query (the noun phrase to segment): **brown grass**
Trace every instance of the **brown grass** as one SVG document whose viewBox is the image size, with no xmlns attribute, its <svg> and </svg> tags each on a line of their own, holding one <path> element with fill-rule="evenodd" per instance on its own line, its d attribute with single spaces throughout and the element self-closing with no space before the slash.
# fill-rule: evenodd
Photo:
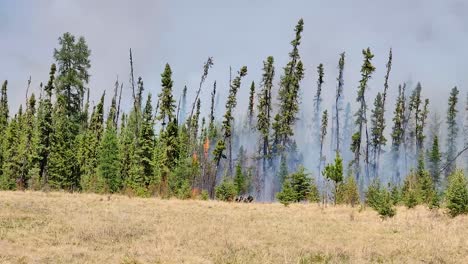
<svg viewBox="0 0 468 264">
<path fill-rule="evenodd" d="M 342 206 L 323 209 L 316 205 L 296 204 L 287 208 L 279 204 L 241 204 L 210 201 L 190 201 L 131 198 L 123 196 L 103 196 L 90 194 L 47 193 L 35 192 L 0 192 L 0 263 L 253 263 L 468 263 L 468 216 L 451 219 L 441 212 L 435 212 L 421 207 L 411 210 L 399 208 L 395 218 L 383 221 L 370 209 L 361 210 Z"/>
</svg>

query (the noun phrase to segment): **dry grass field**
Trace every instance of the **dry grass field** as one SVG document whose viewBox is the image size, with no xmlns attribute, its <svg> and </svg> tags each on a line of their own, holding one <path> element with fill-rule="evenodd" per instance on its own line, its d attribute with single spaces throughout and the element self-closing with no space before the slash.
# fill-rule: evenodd
<svg viewBox="0 0 468 264">
<path fill-rule="evenodd" d="M 7 263 L 314 263 L 468 263 L 468 217 L 464 216 L 451 219 L 442 213 L 420 208 L 409 210 L 400 207 L 395 218 L 383 221 L 370 209 L 351 208 L 342 206 L 323 209 L 316 205 L 297 204 L 286 208 L 280 204 L 244 204 L 209 201 L 190 201 L 132 198 L 121 196 L 103 196 L 91 194 L 47 193 L 37 192 L 0 192 L 0 263 Z"/>
</svg>

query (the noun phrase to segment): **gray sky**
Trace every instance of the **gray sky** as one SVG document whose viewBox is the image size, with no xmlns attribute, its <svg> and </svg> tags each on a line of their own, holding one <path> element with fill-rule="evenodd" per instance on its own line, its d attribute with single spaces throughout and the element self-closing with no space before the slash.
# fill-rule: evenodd
<svg viewBox="0 0 468 264">
<path fill-rule="evenodd" d="M 128 49 L 133 48 L 137 76 L 142 76 L 147 90 L 156 95 L 160 88 L 160 75 L 166 62 L 170 63 L 174 73 L 174 87 L 178 95 L 185 83 L 189 86 L 192 96 L 198 84 L 203 63 L 209 55 L 214 57 L 215 65 L 210 73 L 202 100 L 206 102 L 212 83 L 216 78 L 223 102 L 228 87 L 229 64 L 236 70 L 243 65 L 248 65 L 249 72 L 240 94 L 246 100 L 247 86 L 253 80 L 259 83 L 261 76 L 262 61 L 271 54 L 275 57 L 277 70 L 276 82 L 286 62 L 294 27 L 300 17 L 304 18 L 305 26 L 300 52 L 306 67 L 306 77 L 302 84 L 304 103 L 310 102 L 315 89 L 316 68 L 319 63 L 325 63 L 325 97 L 329 98 L 334 95 L 339 52 L 347 51 L 345 78 L 346 100 L 354 100 L 362 59 L 361 50 L 369 46 L 375 54 L 374 62 L 377 70 L 370 85 L 372 95 L 382 89 L 386 61 L 389 47 L 393 47 L 394 59 L 390 91 L 391 95 L 395 95 L 398 83 L 406 81 L 422 81 L 424 93 L 440 111 L 444 111 L 449 89 L 456 85 L 466 92 L 468 61 L 465 57 L 468 53 L 468 2 L 460 0 L 404 0 L 382 1 L 369 0 L 337 1 L 276 1 L 242 0 L 234 1 L 204 0 L 146 1 L 44 0 L 38 1 L 14 0 L 2 0 L 0 4 L 0 79 L 8 79 L 11 107 L 16 109 L 24 100 L 27 78 L 32 75 L 32 87 L 36 90 L 40 82 L 46 82 L 54 48 L 57 47 L 57 38 L 66 31 L 85 37 L 92 52 L 91 87 L 92 98 L 97 99 L 104 89 L 112 89 L 116 76 L 128 84 L 129 69 L 128 62 Z M 245 112 L 242 102 L 238 109 Z"/>
</svg>

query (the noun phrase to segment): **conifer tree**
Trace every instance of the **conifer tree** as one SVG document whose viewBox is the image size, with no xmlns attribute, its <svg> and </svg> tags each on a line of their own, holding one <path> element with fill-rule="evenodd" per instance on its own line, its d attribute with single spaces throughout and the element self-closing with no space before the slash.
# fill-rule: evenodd
<svg viewBox="0 0 468 264">
<path fill-rule="evenodd" d="M 335 134 L 335 139 L 332 138 L 332 141 L 335 140 L 336 146 L 335 150 L 336 152 L 340 152 L 340 143 L 341 139 L 340 128 L 340 118 L 339 120 L 341 109 L 342 111 L 342 97 L 343 93 L 344 79 L 343 75 L 344 75 L 345 58 L 345 54 L 344 52 L 340 54 L 339 64 L 338 62 L 338 64 L 339 74 L 337 78 L 338 83 L 337 85 L 335 99 L 335 118 L 334 116 L 335 125 L 333 133 Z"/>
<path fill-rule="evenodd" d="M 160 107 L 159 112 L 160 113 L 157 119 L 161 121 L 164 129 L 165 125 L 170 122 L 175 118 L 175 100 L 173 99 L 172 88 L 173 84 L 172 77 L 172 72 L 169 64 L 166 64 L 164 71 L 161 75 L 162 90 L 159 96 Z"/>
<path fill-rule="evenodd" d="M 446 175 L 450 175 L 454 171 L 456 166 L 455 163 L 455 159 L 457 152 L 457 147 L 458 127 L 456 117 L 457 119 L 457 111 L 458 113 L 457 107 L 459 90 L 455 86 L 451 91 L 450 96 L 448 100 L 447 121 L 446 120 L 448 133 L 447 134 L 447 143 L 446 160 L 448 165 L 446 168 Z"/>
<path fill-rule="evenodd" d="M 375 100 L 374 105 L 373 120 L 371 120 L 372 126 L 373 131 L 371 133 L 372 135 L 371 146 L 373 150 L 373 172 L 376 176 L 379 169 L 379 165 L 382 148 L 386 143 L 386 139 L 384 135 L 384 131 L 386 127 L 385 120 L 385 111 L 387 95 L 389 85 L 388 84 L 389 77 L 392 65 L 392 49 L 390 49 L 389 54 L 388 61 L 386 65 L 386 72 L 384 80 L 384 87 L 383 94 L 378 94 Z"/>
<path fill-rule="evenodd" d="M 385 127 L 385 123 L 383 119 L 384 117 L 384 104 L 382 94 L 379 92 L 376 97 L 374 103 L 374 109 L 372 110 L 371 121 L 371 147 L 373 158 L 372 162 L 373 168 L 374 178 L 378 173 L 380 154 L 382 148 L 386 143 L 387 140 L 383 134 Z"/>
<path fill-rule="evenodd" d="M 22 109 L 21 104 L 19 111 L 9 123 L 7 128 L 3 142 L 3 147 L 4 151 L 3 156 L 3 170 L 2 174 L 0 178 L 0 189 L 7 190 L 13 190 L 17 188 L 17 181 L 21 172 L 21 163 L 19 150 L 20 148 L 20 137 L 21 129 Z"/>
<path fill-rule="evenodd" d="M 321 134 L 320 123 L 321 104 L 322 100 L 322 88 L 324 81 L 324 73 L 323 64 L 319 64 L 317 68 L 318 77 L 317 84 L 317 88 L 316 93 L 313 100 L 314 112 L 313 120 L 314 126 L 314 131 L 317 131 L 317 135 L 314 136 L 315 140 L 317 140 L 318 144 L 316 145 L 320 145 Z"/>
<path fill-rule="evenodd" d="M 53 115 L 53 125 L 54 129 L 49 160 L 50 184 L 55 188 L 62 188 L 70 190 L 78 189 L 80 180 L 79 170 L 76 160 L 76 150 L 77 146 L 76 137 L 79 133 L 82 116 L 82 109 L 85 86 L 89 82 L 90 52 L 84 38 L 79 37 L 77 42 L 74 36 L 69 33 L 65 33 L 59 40 L 60 49 L 54 49 L 54 57 L 58 65 L 57 70 L 58 74 L 56 82 L 56 100 L 55 109 Z"/>
<path fill-rule="evenodd" d="M 438 136 L 436 135 L 433 140 L 432 146 L 428 156 L 429 160 L 429 171 L 431 175 L 433 181 L 435 185 L 438 185 L 440 181 L 439 176 L 440 178 L 440 166 L 441 158 L 442 156 L 440 152 Z"/>
<path fill-rule="evenodd" d="M 228 146 L 230 151 L 230 145 L 232 133 L 232 126 L 234 119 L 233 115 L 233 111 L 237 104 L 237 100 L 236 96 L 239 89 L 241 85 L 241 79 L 247 75 L 247 67 L 243 66 L 238 73 L 238 76 L 232 81 L 230 85 L 230 89 L 228 97 L 226 104 L 226 111 L 223 117 L 222 126 L 223 133 L 222 138 L 218 140 L 215 148 L 213 152 L 213 159 L 216 165 L 214 181 L 212 181 L 211 186 L 211 195 L 213 195 L 215 180 L 221 159 L 224 157 L 226 157 L 223 152 L 225 151 L 226 147 L 226 142 L 228 142 Z"/>
<path fill-rule="evenodd" d="M 100 148 L 101 150 L 99 154 L 98 161 L 97 171 L 98 177 L 104 180 L 106 190 L 112 193 L 119 191 L 122 185 L 122 180 L 120 176 L 119 149 L 117 133 L 115 126 L 110 123 L 109 121 L 105 131 L 101 142 L 100 143 Z"/>
<path fill-rule="evenodd" d="M 359 108 L 356 114 L 355 113 L 356 118 L 355 123 L 357 127 L 357 131 L 352 136 L 351 150 L 354 154 L 354 163 L 356 176 L 359 183 L 361 173 L 360 162 L 361 150 L 363 138 L 363 133 L 365 133 L 367 139 L 366 146 L 365 154 L 366 162 L 366 174 L 368 171 L 368 166 L 369 144 L 367 126 L 367 119 L 366 114 L 367 110 L 367 106 L 365 98 L 365 94 L 367 89 L 367 84 L 373 73 L 375 69 L 371 62 L 374 56 L 371 52 L 369 48 L 362 51 L 364 58 L 364 62 L 361 69 L 361 77 L 360 84 L 358 90 L 357 101 L 359 104 Z"/>
<path fill-rule="evenodd" d="M 398 162 L 400 158 L 400 148 L 403 143 L 404 139 L 404 128 L 406 107 L 405 102 L 406 102 L 406 98 L 405 94 L 406 84 L 402 85 L 399 85 L 399 92 L 397 98 L 394 112 L 392 132 L 391 134 L 392 140 L 392 153 L 393 165 L 395 169 L 395 177 L 394 182 L 400 182 L 400 174 Z"/>
<path fill-rule="evenodd" d="M 78 149 L 77 158 L 79 162 L 81 175 L 81 181 L 80 179 L 81 187 L 86 191 L 90 191 L 103 192 L 105 187 L 104 184 L 104 179 L 100 178 L 98 174 L 96 174 L 96 169 L 98 165 L 98 161 L 100 154 L 100 145 L 104 129 L 104 105 L 105 93 L 103 93 L 99 102 L 93 109 L 88 129 L 82 132 L 77 138 L 78 144 L 79 144 Z"/>
<path fill-rule="evenodd" d="M 191 137 L 193 140 L 194 145 L 196 145 L 196 141 L 198 137 L 199 128 L 199 124 L 200 112 L 201 103 L 200 99 L 198 99 L 195 113 L 192 118 L 190 127 L 192 128 L 192 133 Z"/>
<path fill-rule="evenodd" d="M 321 171 L 322 163 L 324 162 L 323 151 L 323 147 L 327 133 L 328 119 L 328 114 L 327 110 L 324 110 L 322 115 L 321 122 L 320 135 L 319 144 L 320 148 L 319 153 L 319 160 L 318 171 L 320 175 Z"/>
<path fill-rule="evenodd" d="M 351 104 L 348 102 L 346 105 L 344 113 L 343 132 L 343 137 L 342 135 L 343 141 L 343 146 L 350 146 L 351 144 L 352 135 L 353 131 L 353 124 L 352 117 Z M 350 161 L 352 159 L 352 155 L 349 148 L 340 148 L 342 149 L 343 157 L 346 161 Z"/>
<path fill-rule="evenodd" d="M 140 133 L 137 138 L 139 148 L 136 148 L 131 158 L 131 165 L 129 173 L 128 185 L 140 195 L 144 194 L 151 183 L 154 183 L 154 168 L 153 157 L 155 142 L 155 136 L 153 126 L 153 110 L 151 102 L 151 94 L 148 94 L 147 100 L 143 111 L 141 128 Z M 171 125 L 175 119 L 171 119 Z"/>
<path fill-rule="evenodd" d="M 450 96 L 448 101 L 447 120 L 447 149 L 446 154 L 447 160 L 446 175 L 450 175 L 454 171 L 456 166 L 455 164 L 455 160 L 457 149 L 457 142 L 458 132 L 457 117 L 458 109 L 457 111 L 458 96 L 459 90 L 455 86 L 450 93 Z"/>
<path fill-rule="evenodd" d="M 422 85 L 418 82 L 417 86 L 410 97 L 409 108 L 410 113 L 414 113 L 414 121 L 415 129 L 413 133 L 416 140 L 416 155 L 419 156 L 423 149 L 423 142 L 425 137 L 423 132 L 428 112 L 428 105 L 429 101 L 425 99 L 424 105 L 421 97 Z"/>
<path fill-rule="evenodd" d="M 0 93 L 0 133 L 5 136 L 8 125 L 9 111 L 8 103 L 7 90 L 7 88 L 8 82 L 9 81 L 5 80 L 2 86 Z M 3 161 L 3 155 L 5 150 L 3 148 L 3 141 L 4 137 L 0 137 L 0 176 L 2 175 Z"/>
<path fill-rule="evenodd" d="M 211 138 L 212 138 L 216 136 L 215 125 L 214 123 L 215 119 L 215 106 L 216 88 L 216 80 L 213 85 L 213 89 L 211 93 L 211 101 L 210 110 L 209 129 L 209 134 Z"/>
<path fill-rule="evenodd" d="M 274 64 L 274 58 L 270 55 L 263 63 L 263 70 L 261 86 L 261 90 L 258 97 L 257 110 L 258 108 L 257 121 L 257 128 L 261 134 L 261 152 L 263 156 L 263 160 L 265 161 L 267 156 L 269 155 L 270 145 L 269 139 L 271 123 L 272 107 L 272 99 L 271 92 L 273 85 L 273 81 L 275 73 Z"/>
<path fill-rule="evenodd" d="M 209 70 L 213 65 L 213 59 L 212 57 L 208 57 L 207 61 L 204 64 L 203 68 L 203 72 L 199 85 L 192 107 L 189 118 L 189 120 L 193 120 L 192 119 L 197 101 L 198 101 L 201 90 L 204 83 L 208 75 L 209 71 Z M 190 127 L 190 122 L 189 125 L 189 132 L 191 128 Z"/>
<path fill-rule="evenodd" d="M 255 84 L 252 80 L 252 83 L 250 87 L 249 99 L 248 112 L 248 117 L 249 129 L 251 129 L 253 125 L 252 124 L 253 120 L 254 112 L 255 87 Z"/>
<path fill-rule="evenodd" d="M 304 76 L 304 70 L 302 62 L 300 58 L 298 47 L 299 47 L 304 23 L 301 18 L 295 28 L 295 39 L 291 42 L 292 50 L 289 54 L 289 61 L 284 69 L 284 73 L 281 77 L 279 93 L 279 106 L 280 108 L 274 119 L 273 130 L 274 128 L 274 141 L 275 149 L 282 149 L 291 143 L 290 138 L 294 135 L 293 126 L 296 122 L 297 114 L 299 110 L 299 97 L 300 83 Z"/>
<path fill-rule="evenodd" d="M 76 136 L 79 122 L 81 109 L 85 90 L 85 86 L 88 82 L 90 76 L 88 72 L 90 65 L 89 57 L 91 53 L 84 38 L 80 36 L 77 41 L 74 36 L 68 32 L 63 34 L 63 36 L 59 38 L 59 49 L 54 49 L 54 57 L 58 65 L 58 74 L 56 82 L 57 84 L 56 90 L 57 94 L 63 97 L 64 109 L 66 116 L 71 119 L 71 126 L 72 134 Z"/>
<path fill-rule="evenodd" d="M 131 161 L 131 157 L 133 156 L 133 152 L 135 147 L 134 140 L 135 136 L 132 130 L 129 126 L 128 116 L 124 113 L 122 116 L 119 137 L 119 164 L 120 170 L 119 174 L 121 179 L 123 183 L 126 183 L 130 173 Z"/>
<path fill-rule="evenodd" d="M 327 165 L 323 171 L 322 174 L 325 178 L 333 181 L 334 183 L 334 202 L 336 205 L 339 185 L 343 180 L 343 168 L 342 159 L 339 153 L 337 151 L 334 163 L 327 164 Z"/>
<path fill-rule="evenodd" d="M 36 122 L 36 101 L 34 93 L 28 98 L 26 113 L 22 121 L 22 131 L 19 131 L 20 141 L 19 157 L 21 164 L 21 172 L 19 176 L 18 184 L 21 190 L 29 187 L 30 179 L 32 174 L 37 173 L 37 165 L 36 168 L 36 172 L 32 172 L 32 170 L 37 164 L 37 145 Z"/>
<path fill-rule="evenodd" d="M 161 177 L 161 189 L 160 191 L 162 195 L 167 195 L 167 190 L 168 180 L 179 159 L 180 153 L 180 148 L 178 134 L 178 128 L 176 120 L 172 120 L 168 125 L 167 129 L 161 135 L 161 152 L 160 157 L 161 169 L 160 173 Z"/>
<path fill-rule="evenodd" d="M 48 174 L 49 160 L 51 144 L 51 138 L 53 131 L 52 113 L 53 109 L 52 102 L 52 93 L 54 89 L 54 84 L 56 68 L 55 64 L 51 64 L 50 75 L 48 83 L 44 88 L 45 94 L 44 98 L 40 99 L 38 114 L 38 136 L 39 140 L 38 145 L 39 173 L 41 181 L 44 186 L 47 186 L 48 182 Z"/>
</svg>

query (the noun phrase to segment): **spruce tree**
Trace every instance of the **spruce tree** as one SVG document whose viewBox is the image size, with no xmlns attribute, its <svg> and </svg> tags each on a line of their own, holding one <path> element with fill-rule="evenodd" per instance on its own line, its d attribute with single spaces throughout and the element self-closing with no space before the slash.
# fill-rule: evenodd
<svg viewBox="0 0 468 264">
<path fill-rule="evenodd" d="M 160 191 L 163 196 L 167 195 L 168 180 L 170 177 L 173 170 L 176 166 L 180 156 L 180 145 L 178 135 L 178 127 L 176 121 L 172 120 L 168 125 L 167 129 L 161 134 L 161 143 L 160 158 L 161 169 L 160 173 L 161 177 L 161 187 Z"/>
<path fill-rule="evenodd" d="M 313 120 L 314 126 L 314 131 L 317 131 L 317 135 L 314 136 L 315 140 L 317 140 L 318 145 L 320 146 L 321 141 L 320 124 L 321 102 L 322 104 L 322 87 L 324 83 L 324 73 L 323 64 L 319 64 L 317 68 L 318 77 L 316 93 L 313 100 L 314 112 Z"/>
<path fill-rule="evenodd" d="M 106 190 L 112 193 L 117 192 L 121 189 L 122 185 L 122 180 L 120 174 L 119 149 L 119 144 L 118 140 L 116 127 L 112 118 L 108 118 L 107 125 L 102 139 L 100 143 L 100 154 L 99 152 L 97 171 L 98 177 L 104 180 Z M 111 107 L 111 113 L 113 110 Z"/>
<path fill-rule="evenodd" d="M 63 96 L 64 110 L 67 117 L 71 119 L 71 131 L 76 137 L 81 109 L 83 102 L 85 87 L 89 80 L 90 76 L 88 72 L 90 65 L 89 57 L 91 52 L 88 47 L 84 38 L 80 36 L 77 41 L 74 36 L 68 32 L 63 34 L 59 39 L 59 48 L 54 50 L 54 57 L 58 66 L 58 74 L 56 82 L 57 84 L 56 90 L 57 94 Z"/>
<path fill-rule="evenodd" d="M 340 143 L 341 139 L 340 128 L 340 113 L 342 110 L 342 98 L 343 94 L 344 78 L 345 54 L 344 52 L 340 54 L 339 64 L 338 62 L 338 64 L 339 74 L 337 78 L 338 83 L 337 85 L 335 99 L 335 115 L 334 119 L 335 123 L 335 127 L 334 131 L 336 140 L 335 138 L 331 140 L 335 140 L 336 146 L 335 150 L 336 152 L 340 152 Z"/>
<path fill-rule="evenodd" d="M 34 93 L 28 98 L 26 113 L 22 121 L 22 131 L 19 132 L 20 140 L 19 158 L 21 163 L 21 171 L 18 183 L 20 188 L 23 189 L 28 188 L 30 183 L 30 179 L 33 173 L 35 174 L 39 172 L 37 172 L 37 142 L 38 140 L 36 130 L 36 101 Z M 36 172 L 31 171 L 34 168 L 36 168 Z"/>
<path fill-rule="evenodd" d="M 446 158 L 447 166 L 445 171 L 446 175 L 450 175 L 454 171 L 456 166 L 455 162 L 455 158 L 457 154 L 457 147 L 458 127 L 456 117 L 457 119 L 457 111 L 458 113 L 457 107 L 459 90 L 455 86 L 451 91 L 450 96 L 448 100 L 447 121 L 446 120 L 447 126 L 447 145 Z"/>
<path fill-rule="evenodd" d="M 272 106 L 272 99 L 271 92 L 272 94 L 273 81 L 275 73 L 274 62 L 274 58 L 270 55 L 263 63 L 263 72 L 262 76 L 261 89 L 258 97 L 257 110 L 258 108 L 257 121 L 257 128 L 261 134 L 261 153 L 263 157 L 264 162 L 269 154 L 270 146 L 269 138 L 271 124 Z"/>
<path fill-rule="evenodd" d="M 9 123 L 4 137 L 3 144 L 3 170 L 2 174 L 0 178 L 0 189 L 7 190 L 15 190 L 17 187 L 17 183 L 19 179 L 19 175 L 21 174 L 21 162 L 19 150 L 20 150 L 21 128 L 22 110 L 21 105 L 18 113 L 14 117 Z"/>
<path fill-rule="evenodd" d="M 49 160 L 50 185 L 55 188 L 63 188 L 69 190 L 75 190 L 79 188 L 80 177 L 78 165 L 76 161 L 77 145 L 76 137 L 79 133 L 82 116 L 82 109 L 85 87 L 89 80 L 89 73 L 90 63 L 89 59 L 90 53 L 84 38 L 79 37 L 77 42 L 74 36 L 69 33 L 65 33 L 59 40 L 59 49 L 54 49 L 54 57 L 58 65 L 57 71 L 58 73 L 55 90 L 57 99 L 53 115 L 53 123 L 54 131 L 51 143 L 51 148 Z"/>
<path fill-rule="evenodd" d="M 233 111 L 237 104 L 237 93 L 241 85 L 241 79 L 247 75 L 247 67 L 243 66 L 238 73 L 238 76 L 232 81 L 230 85 L 230 89 L 228 97 L 226 104 L 226 111 L 223 117 L 222 126 L 223 133 L 222 138 L 218 140 L 215 148 L 213 152 L 213 159 L 216 165 L 215 174 L 214 179 L 211 184 L 211 195 L 213 195 L 215 181 L 219 166 L 222 158 L 226 157 L 224 153 L 226 147 L 226 143 L 228 143 L 228 150 L 231 150 L 230 145 L 231 147 L 232 126 L 234 119 L 233 115 Z"/>
<path fill-rule="evenodd" d="M 295 37 L 292 42 L 291 40 L 292 50 L 289 54 L 289 61 L 284 68 L 284 72 L 281 77 L 279 93 L 279 110 L 274 119 L 273 130 L 274 128 L 274 140 L 275 150 L 281 150 L 291 144 L 290 139 L 294 134 L 293 127 L 296 121 L 298 110 L 299 112 L 299 99 L 300 83 L 304 76 L 304 70 L 302 62 L 300 58 L 298 47 L 299 47 L 304 23 L 301 18 L 295 28 Z"/>
<path fill-rule="evenodd" d="M 319 160 L 318 171 L 319 175 L 321 173 L 322 163 L 323 163 L 325 159 L 323 156 L 323 147 L 327 133 L 328 119 L 328 113 L 326 109 L 322 114 L 320 131 L 319 146 L 320 146 L 319 151 Z"/>
<path fill-rule="evenodd" d="M 153 110 L 151 102 L 151 94 L 149 94 L 143 111 L 141 128 L 140 133 L 137 138 L 139 148 L 136 148 L 131 159 L 131 167 L 130 167 L 128 183 L 135 192 L 140 195 L 145 194 L 149 185 L 155 183 L 154 174 L 154 161 L 153 157 L 155 142 L 155 135 L 153 125 Z M 172 124 L 175 119 L 171 119 L 171 124 Z"/>
<path fill-rule="evenodd" d="M 336 153 L 336 155 L 334 163 L 327 164 L 322 173 L 322 174 L 325 178 L 330 180 L 334 182 L 334 204 L 336 204 L 337 200 L 338 191 L 339 185 L 343 180 L 343 168 L 342 159 L 339 153 Z"/>
<path fill-rule="evenodd" d="M 8 103 L 7 90 L 7 88 L 8 82 L 9 81 L 5 80 L 2 86 L 0 93 L 0 133 L 5 136 L 8 125 L 9 111 Z M 0 137 L 0 176 L 2 175 L 3 167 L 3 162 L 4 158 L 3 158 L 5 150 L 4 151 L 3 145 L 4 137 Z"/>
<path fill-rule="evenodd" d="M 253 125 L 252 124 L 253 120 L 254 112 L 255 87 L 255 84 L 252 80 L 252 83 L 250 87 L 249 98 L 248 113 L 248 117 L 249 129 L 251 129 Z"/>
<path fill-rule="evenodd" d="M 379 92 L 376 97 L 374 103 L 374 109 L 372 110 L 371 121 L 371 147 L 373 158 L 372 162 L 373 168 L 374 177 L 376 177 L 378 173 L 379 165 L 380 153 L 382 148 L 386 143 L 387 140 L 383 134 L 385 127 L 385 123 L 383 119 L 384 117 L 384 104 L 382 94 Z"/>
<path fill-rule="evenodd" d="M 50 75 L 48 83 L 44 88 L 45 94 L 44 98 L 40 99 L 38 114 L 38 136 L 39 140 L 38 145 L 39 173 L 41 181 L 44 186 L 48 186 L 48 177 L 49 159 L 51 147 L 51 139 L 53 132 L 53 127 L 52 114 L 53 108 L 51 100 L 52 100 L 52 95 L 54 88 L 54 84 L 56 68 L 55 64 L 51 64 Z"/>
<path fill-rule="evenodd" d="M 104 129 L 104 105 L 105 93 L 103 93 L 99 102 L 93 109 L 88 129 L 84 130 L 77 138 L 78 144 L 78 149 L 77 158 L 79 162 L 81 175 L 81 180 L 80 180 L 82 188 L 86 191 L 90 191 L 103 192 L 105 187 L 104 184 L 104 179 L 100 178 L 96 171 L 101 150 L 100 145 Z"/>
<path fill-rule="evenodd" d="M 210 138 L 212 138 L 216 136 L 216 129 L 214 121 L 215 121 L 215 106 L 216 88 L 216 80 L 213 85 L 213 89 L 211 93 L 211 102 L 210 109 L 209 128 L 209 132 Z"/>
<path fill-rule="evenodd" d="M 399 92 L 397 98 L 394 112 L 392 132 L 391 134 L 392 140 L 392 162 L 395 169 L 394 182 L 400 182 L 400 172 L 398 163 L 400 159 L 400 148 L 404 141 L 404 127 L 406 111 L 406 107 L 405 102 L 406 102 L 406 98 L 405 94 L 406 84 L 399 86 Z"/>
<path fill-rule="evenodd" d="M 159 99 L 160 105 L 159 114 L 157 118 L 159 120 L 162 122 L 163 130 L 167 123 L 171 122 L 175 117 L 175 101 L 173 98 L 172 86 L 173 86 L 172 76 L 172 72 L 169 64 L 166 64 L 164 71 L 161 75 L 161 79 L 162 89 L 161 93 L 159 95 Z"/>
<path fill-rule="evenodd" d="M 432 146 L 428 156 L 429 162 L 429 171 L 432 177 L 432 180 L 436 186 L 440 183 L 440 174 L 441 158 L 442 156 L 440 151 L 439 142 L 438 136 L 436 135 L 433 140 Z"/>
<path fill-rule="evenodd" d="M 367 126 L 367 119 L 366 115 L 367 111 L 367 107 L 366 100 L 365 96 L 367 88 L 367 84 L 373 73 L 375 69 L 371 62 L 374 56 L 371 52 L 369 47 L 368 49 L 363 50 L 362 53 L 364 57 L 364 62 L 361 69 L 361 78 L 357 96 L 357 101 L 359 104 L 359 108 L 356 114 L 355 113 L 356 118 L 355 123 L 357 127 L 357 131 L 352 136 L 351 150 L 354 154 L 354 163 L 356 175 L 358 182 L 360 181 L 361 170 L 360 165 L 361 150 L 362 146 L 363 137 L 363 133 L 365 133 L 367 139 L 365 152 L 366 164 L 366 173 L 368 172 L 369 140 L 367 136 L 368 135 Z"/>
</svg>

